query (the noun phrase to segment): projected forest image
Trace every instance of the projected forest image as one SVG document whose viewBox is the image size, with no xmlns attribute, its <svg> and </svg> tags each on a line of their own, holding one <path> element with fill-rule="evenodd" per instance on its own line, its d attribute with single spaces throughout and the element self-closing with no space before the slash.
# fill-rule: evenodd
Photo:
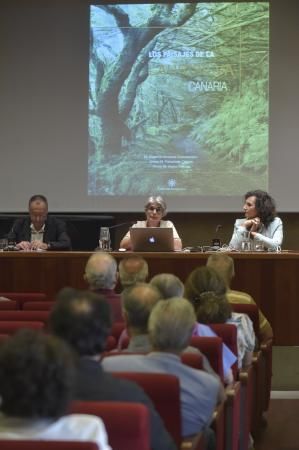
<svg viewBox="0 0 299 450">
<path fill-rule="evenodd" d="M 145 195 L 156 192 L 169 195 L 238 195 L 254 187 L 268 189 L 268 104 L 269 4 L 260 2 L 240 3 L 199 3 L 103 5 L 93 5 L 90 9 L 89 111 L 88 194 L 93 195 Z"/>
</svg>

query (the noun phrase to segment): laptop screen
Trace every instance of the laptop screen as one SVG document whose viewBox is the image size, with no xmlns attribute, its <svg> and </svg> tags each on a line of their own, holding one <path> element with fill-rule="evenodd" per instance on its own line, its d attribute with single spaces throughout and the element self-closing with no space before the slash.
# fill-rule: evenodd
<svg viewBox="0 0 299 450">
<path fill-rule="evenodd" d="M 132 246 L 132 250 L 142 252 L 167 252 L 174 251 L 174 247 L 173 232 L 172 228 L 164 228 L 156 227 L 140 228 L 130 227 L 130 235 Z"/>
</svg>

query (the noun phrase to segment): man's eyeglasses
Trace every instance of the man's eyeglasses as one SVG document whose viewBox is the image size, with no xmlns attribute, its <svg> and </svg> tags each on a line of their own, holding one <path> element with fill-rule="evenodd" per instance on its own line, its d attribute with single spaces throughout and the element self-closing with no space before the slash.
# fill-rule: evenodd
<svg viewBox="0 0 299 450">
<path fill-rule="evenodd" d="M 146 209 L 149 211 L 153 211 L 151 212 L 156 211 L 158 213 L 162 213 L 163 211 L 161 207 L 155 207 L 151 206 Z"/>
</svg>

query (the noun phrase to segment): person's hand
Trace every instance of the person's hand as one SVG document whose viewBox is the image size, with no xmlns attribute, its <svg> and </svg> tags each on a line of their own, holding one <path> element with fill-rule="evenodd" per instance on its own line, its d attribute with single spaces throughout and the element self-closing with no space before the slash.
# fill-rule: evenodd
<svg viewBox="0 0 299 450">
<path fill-rule="evenodd" d="M 261 221 L 259 217 L 254 217 L 256 218 L 251 219 L 251 226 L 250 230 L 251 232 L 255 232 L 258 231 L 259 227 L 260 227 Z"/>
<path fill-rule="evenodd" d="M 256 232 L 260 226 L 261 222 L 259 217 L 255 217 L 255 218 L 245 220 L 242 225 L 249 231 L 252 232 Z"/>
<path fill-rule="evenodd" d="M 48 246 L 48 244 L 43 242 L 39 240 L 36 240 L 31 242 L 31 250 L 47 250 Z"/>
<path fill-rule="evenodd" d="M 19 242 L 16 246 L 18 249 L 23 250 L 31 250 L 31 242 L 27 241 L 23 241 Z"/>
</svg>

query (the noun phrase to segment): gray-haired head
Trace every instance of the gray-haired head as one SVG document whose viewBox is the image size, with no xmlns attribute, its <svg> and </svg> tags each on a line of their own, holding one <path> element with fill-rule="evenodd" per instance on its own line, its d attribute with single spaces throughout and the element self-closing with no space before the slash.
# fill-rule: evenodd
<svg viewBox="0 0 299 450">
<path fill-rule="evenodd" d="M 157 206 L 161 207 L 162 211 L 162 217 L 164 217 L 167 213 L 167 207 L 166 203 L 162 197 L 163 196 L 157 195 L 159 196 L 151 196 L 148 198 L 144 208 L 145 208 L 145 212 L 148 209 L 152 206 Z"/>
<path fill-rule="evenodd" d="M 134 334 L 147 334 L 148 330 L 148 322 L 151 311 L 157 302 L 161 299 L 161 295 L 158 289 L 146 283 L 139 283 L 132 287 L 127 289 L 122 292 L 122 302 L 125 318 L 130 329 L 134 329 Z"/>
<path fill-rule="evenodd" d="M 115 259 L 111 255 L 104 253 L 99 252 L 93 254 L 86 263 L 84 278 L 89 285 L 90 289 L 94 290 L 101 289 L 112 289 L 115 287 L 117 280 L 117 264 Z"/>
<path fill-rule="evenodd" d="M 163 273 L 154 276 L 150 281 L 150 284 L 158 288 L 161 293 L 163 299 L 166 299 L 174 297 L 183 297 L 184 291 L 184 285 L 178 277 L 172 274 L 168 273 Z"/>
<path fill-rule="evenodd" d="M 180 354 L 189 344 L 196 320 L 194 309 L 188 300 L 181 298 L 173 298 L 171 299 L 159 301 L 153 309 L 150 316 L 148 327 L 150 340 L 154 350 L 174 353 Z"/>
<path fill-rule="evenodd" d="M 127 288 L 141 282 L 145 282 L 147 280 L 149 271 L 148 269 L 148 265 L 145 259 L 140 256 L 135 255 L 128 257 L 122 259 L 119 264 L 119 276 L 121 284 L 123 288 Z"/>
</svg>

